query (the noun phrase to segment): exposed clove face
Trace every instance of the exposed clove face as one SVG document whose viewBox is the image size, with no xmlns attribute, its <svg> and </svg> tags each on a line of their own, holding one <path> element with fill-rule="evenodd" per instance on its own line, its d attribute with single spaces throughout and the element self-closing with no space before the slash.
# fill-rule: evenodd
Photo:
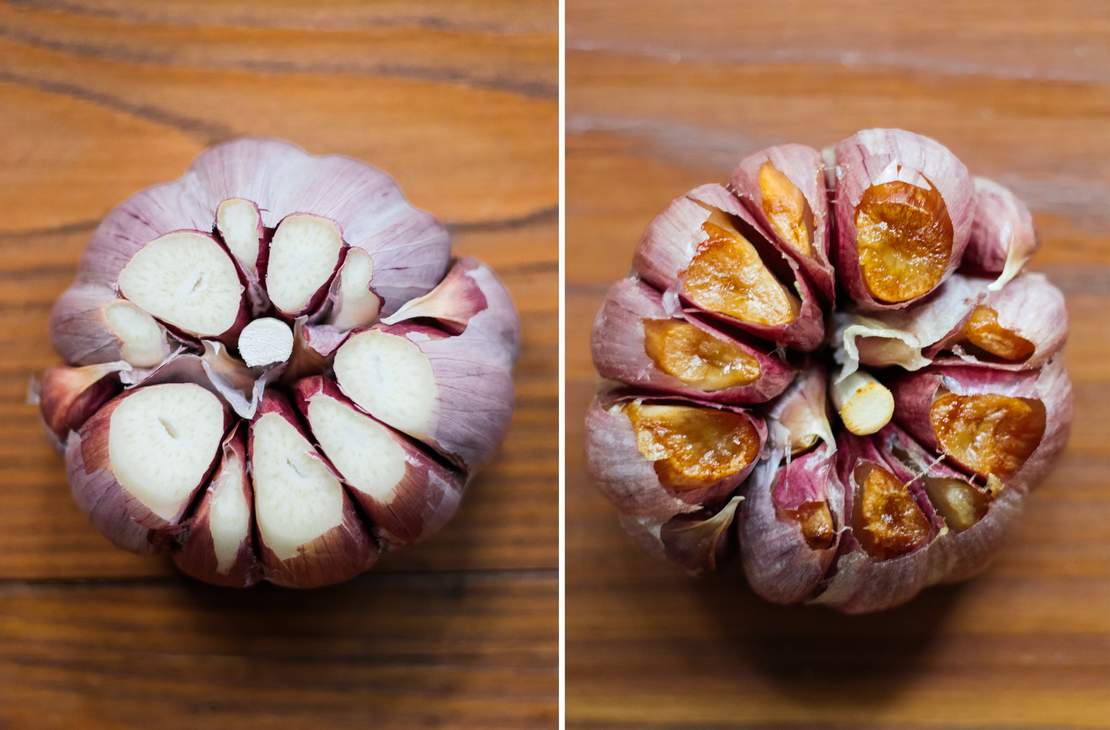
<svg viewBox="0 0 1110 730">
<path fill-rule="evenodd" d="M 968 579 L 988 566 L 1019 517 L 1027 492 L 1043 479 L 1066 442 L 1075 406 L 1061 351 L 1068 330 L 1064 296 L 1041 275 L 1021 271 L 1036 245 L 1031 216 L 1010 192 L 987 181 L 975 180 L 949 150 L 933 140 L 901 130 L 862 130 L 824 153 L 797 144 L 767 148 L 742 159 L 725 187 L 705 184 L 676 199 L 649 224 L 636 251 L 633 275 L 614 284 L 599 311 L 593 334 L 594 363 L 607 382 L 586 418 L 587 460 L 599 488 L 618 508 L 621 523 L 643 547 L 695 574 L 711 570 L 730 555 L 718 542 L 725 524 L 735 524 L 738 554 L 750 586 L 765 599 L 781 603 L 818 602 L 852 614 L 882 610 L 908 601 L 927 586 Z M 737 446 L 741 414 L 766 430 L 753 461 Z M 837 371 L 828 375 L 826 354 L 806 355 L 826 343 Z M 827 314 L 832 330 L 827 343 L 815 323 Z M 789 379 L 771 377 L 778 362 L 788 366 Z M 677 534 L 699 536 L 683 544 Z"/>
<path fill-rule="evenodd" d="M 838 144 L 835 148 L 837 245 L 840 278 L 853 302 L 864 311 L 906 307 L 935 290 L 960 263 L 969 238 L 973 213 L 973 187 L 966 168 L 947 148 L 928 138 L 904 130 L 864 130 Z"/>
<path fill-rule="evenodd" d="M 411 207 L 385 173 L 345 157 L 312 157 L 290 144 L 269 140 L 238 140 L 206 150 L 180 180 L 140 192 L 109 213 L 92 236 L 76 281 L 54 307 L 50 335 L 67 364 L 47 370 L 34 393 L 48 428 L 64 448 L 74 499 L 99 530 L 120 547 L 139 552 L 169 552 L 181 571 L 209 583 L 242 587 L 262 581 L 307 589 L 346 580 L 373 566 L 380 552 L 419 542 L 442 528 L 457 511 L 466 483 L 493 455 L 504 436 L 512 411 L 512 369 L 519 345 L 519 322 L 511 297 L 490 268 L 471 258 L 452 262 L 447 231 L 429 215 Z M 349 399 L 340 383 L 362 401 Z"/>
<path fill-rule="evenodd" d="M 811 351 L 820 345 L 825 329 L 819 304 L 797 261 L 782 251 L 733 194 L 720 185 L 704 185 L 675 200 L 648 226 L 637 250 L 633 268 L 642 279 L 690 307 L 774 344 Z"/>
<path fill-rule="evenodd" d="M 794 369 L 774 355 L 761 350 L 757 344 L 742 340 L 692 315 L 673 315 L 667 312 L 661 296 L 646 284 L 634 279 L 622 279 L 611 288 L 595 321 L 592 339 L 594 360 L 602 376 L 660 391 L 720 402 L 743 404 L 764 402 L 780 394 L 794 378 Z"/>
</svg>

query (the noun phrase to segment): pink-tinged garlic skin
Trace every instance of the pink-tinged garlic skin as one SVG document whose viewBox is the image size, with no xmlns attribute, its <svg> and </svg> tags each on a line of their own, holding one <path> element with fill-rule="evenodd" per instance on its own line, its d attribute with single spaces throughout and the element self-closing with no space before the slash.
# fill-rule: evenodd
<svg viewBox="0 0 1110 730">
<path fill-rule="evenodd" d="M 335 353 L 334 367 L 339 389 L 359 407 L 377 419 L 422 442 L 467 470 L 475 470 L 489 461 L 503 439 L 511 419 L 513 399 L 511 368 L 512 354 L 476 330 L 454 335 L 412 321 L 389 325 L 379 324 L 348 337 Z"/>
<path fill-rule="evenodd" d="M 851 300 L 862 311 L 875 311 L 906 308 L 925 296 L 929 292 L 905 301 L 890 303 L 876 299 L 865 284 L 859 263 L 856 220 L 857 209 L 865 192 L 872 186 L 897 181 L 908 183 L 920 188 L 935 187 L 943 201 L 952 226 L 953 238 L 947 267 L 934 289 L 959 266 L 969 240 L 974 212 L 974 194 L 972 182 L 966 167 L 945 147 L 931 138 L 898 129 L 870 129 L 861 131 L 837 144 L 835 148 L 835 170 L 836 186 L 833 198 L 836 226 L 836 254 L 838 278 Z"/>
<path fill-rule="evenodd" d="M 834 471 L 835 445 L 823 444 L 783 465 L 779 452 L 760 464 L 741 490 L 744 497 L 737 520 L 739 547 L 745 576 L 753 590 L 768 601 L 786 604 L 806 601 L 814 595 L 836 556 L 844 520 L 843 512 L 844 500 L 843 489 Z M 808 544 L 799 522 L 788 513 L 808 504 L 825 504 L 832 516 L 835 536 L 827 548 L 815 548 Z"/>
<path fill-rule="evenodd" d="M 262 570 L 255 556 L 253 513 L 253 494 L 247 469 L 248 465 L 245 428 L 238 428 L 233 430 L 223 444 L 220 464 L 215 471 L 195 512 L 187 525 L 187 537 L 179 550 L 173 553 L 174 564 L 187 575 L 210 584 L 232 587 L 247 587 L 256 583 L 261 577 Z"/>
<path fill-rule="evenodd" d="M 253 480 L 255 516 L 258 528 L 260 558 L 265 578 L 274 584 L 294 588 L 313 588 L 348 580 L 370 568 L 377 560 L 379 550 L 365 529 L 339 477 L 308 439 L 292 406 L 279 393 L 268 391 L 251 423 L 249 445 L 250 472 Z"/>
<path fill-rule="evenodd" d="M 652 461 L 646 458 L 638 447 L 636 432 L 624 408 L 630 403 L 654 403 L 661 399 L 632 399 L 614 396 L 595 398 L 586 415 L 586 457 L 591 474 L 601 490 L 623 514 L 650 518 L 661 524 L 678 515 L 695 512 L 704 506 L 724 501 L 755 467 L 757 459 L 753 459 L 746 467 L 704 487 L 680 490 L 672 489 L 662 483 Z M 761 449 L 766 440 L 767 428 L 763 420 L 739 408 L 683 399 L 662 399 L 664 403 L 698 406 L 742 414 L 754 428 Z"/>
<path fill-rule="evenodd" d="M 780 325 L 767 325 L 739 320 L 723 314 L 706 311 L 706 314 L 773 343 L 807 352 L 819 347 L 824 337 L 823 313 L 812 288 L 795 260 L 781 251 L 736 197 L 723 186 L 712 184 L 701 186 L 672 201 L 648 226 L 636 250 L 633 267 L 636 273 L 647 282 L 664 292 L 664 302 L 670 294 L 682 301 L 682 305 L 700 311 L 684 292 L 684 275 L 699 249 L 699 245 L 709 239 L 703 227 L 716 210 L 740 220 L 766 247 L 770 256 L 763 263 L 773 270 L 780 269 L 791 278 L 780 280 L 788 292 L 800 300 L 800 308 L 792 322 Z"/>
<path fill-rule="evenodd" d="M 343 478 L 350 494 L 368 516 L 380 541 L 395 546 L 414 544 L 425 539 L 439 530 L 453 517 L 461 502 L 466 482 L 460 472 L 447 468 L 403 435 L 365 414 L 345 396 L 334 382 L 320 375 L 298 381 L 293 387 L 296 405 L 312 431 L 324 455 Z"/>
<path fill-rule="evenodd" d="M 103 405 L 121 390 L 122 386 L 117 373 L 128 368 L 127 363 L 118 362 L 78 367 L 54 366 L 44 371 L 39 388 L 39 403 L 44 422 L 51 431 L 63 442 L 70 431 L 77 429 Z"/>
<path fill-rule="evenodd" d="M 806 256 L 776 234 L 775 238 L 780 249 L 793 257 L 826 303 L 835 303 L 835 272 L 829 258 L 830 221 L 825 166 L 820 153 L 814 148 L 798 144 L 785 144 L 767 148 L 744 158 L 733 172 L 728 186 L 749 209 L 765 231 L 775 234 L 775 226 L 768 217 L 764 203 L 763 188 L 760 183 L 761 168 L 767 163 L 784 176 L 801 192 L 812 214 L 812 252 Z"/>
<path fill-rule="evenodd" d="M 75 502 L 101 532 L 119 547 L 136 552 L 155 552 L 175 543 L 183 531 L 180 522 L 194 495 L 205 483 L 219 456 L 219 445 L 232 421 L 229 409 L 215 396 L 195 385 L 177 383 L 143 387 L 125 392 L 102 407 L 78 431 L 71 433 L 66 445 L 66 462 L 69 481 Z M 148 481 L 158 470 L 150 466 L 171 459 L 187 462 L 173 488 L 176 493 L 160 501 L 155 493 L 165 485 Z M 149 415 L 159 422 L 166 433 L 153 429 L 145 430 L 142 442 L 136 439 L 134 398 L 139 401 L 158 400 Z M 119 472 L 120 464 L 129 456 L 139 464 L 124 476 Z M 200 438 L 195 450 L 177 446 L 178 438 Z M 116 440 L 112 432 L 120 428 L 122 442 Z M 136 493 L 136 487 L 146 491 L 146 495 Z M 175 412 L 174 403 L 185 410 Z"/>
<path fill-rule="evenodd" d="M 1031 213 L 1025 204 L 1007 188 L 987 178 L 974 177 L 974 214 L 969 243 L 961 266 L 972 272 L 998 275 L 991 285 L 991 291 L 1000 289 L 1016 276 L 1039 247 Z"/>
<path fill-rule="evenodd" d="M 688 574 L 695 576 L 714 571 L 718 565 L 731 557 L 735 545 L 731 537 L 735 515 L 743 500 L 741 496 L 734 496 L 720 508 L 704 508 L 697 511 L 678 515 L 661 523 L 653 518 L 621 514 L 619 520 L 621 525 L 643 549 L 660 559 L 669 560 L 681 566 Z"/>
<path fill-rule="evenodd" d="M 758 379 L 749 384 L 714 390 L 697 388 L 662 370 L 652 361 L 645 348 L 644 320 L 668 320 L 674 318 L 665 310 L 661 294 L 633 277 L 619 280 L 611 287 L 595 320 L 591 339 L 593 362 L 601 376 L 652 390 L 725 403 L 750 404 L 766 402 L 778 395 L 793 381 L 796 372 L 779 358 L 732 337 L 705 321 L 690 317 L 683 320 L 721 341 L 739 348 L 756 360 L 761 370 Z"/>
<path fill-rule="evenodd" d="M 944 391 L 960 395 L 994 394 L 1040 401 L 1045 409 L 1045 430 L 1039 443 L 1016 473 L 1002 479 L 1008 489 L 1028 491 L 1046 476 L 1053 462 L 1066 445 L 1074 412 L 1073 394 L 1062 356 L 1057 356 L 1039 370 L 1015 372 L 1000 369 L 966 366 L 936 366 L 926 370 L 897 377 L 889 385 L 896 401 L 895 421 L 925 447 L 938 452 L 940 447 L 930 419 L 930 409 L 935 398 Z"/>
<path fill-rule="evenodd" d="M 410 301 L 393 314 L 382 319 L 383 324 L 390 325 L 413 320 L 430 320 L 452 335 L 468 334 L 491 340 L 496 344 L 497 352 L 508 356 L 510 363 L 514 362 L 519 351 L 520 328 L 516 308 L 507 290 L 488 266 L 472 258 L 466 257 L 456 261 L 442 282 L 428 294 Z"/>
</svg>

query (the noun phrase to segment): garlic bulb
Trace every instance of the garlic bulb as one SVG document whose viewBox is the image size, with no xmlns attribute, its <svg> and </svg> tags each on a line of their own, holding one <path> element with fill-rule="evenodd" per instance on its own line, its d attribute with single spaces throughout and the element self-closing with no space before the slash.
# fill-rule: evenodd
<svg viewBox="0 0 1110 730">
<path fill-rule="evenodd" d="M 757 152 L 740 161 L 727 185 L 702 185 L 674 201 L 649 224 L 635 255 L 632 276 L 613 285 L 593 328 L 593 361 L 606 382 L 586 418 L 587 459 L 598 486 L 619 510 L 621 523 L 643 547 L 698 574 L 737 554 L 751 588 L 778 603 L 819 602 L 847 612 L 876 611 L 905 602 L 931 584 L 963 580 L 984 569 L 1021 513 L 1024 500 L 1065 446 L 1072 417 L 1072 393 L 1061 353 L 1068 330 L 1064 296 L 1042 275 L 1021 270 L 1038 245 L 1028 210 L 1014 195 L 992 181 L 976 178 L 942 144 L 903 130 L 863 130 L 823 154 L 802 145 L 782 145 Z"/>
<path fill-rule="evenodd" d="M 389 176 L 367 165 L 339 156 L 314 157 L 283 141 L 242 139 L 205 150 L 181 179 L 138 193 L 110 212 L 96 229 L 82 259 L 76 280 L 53 307 L 50 336 L 65 362 L 42 375 L 38 397 L 45 424 L 63 447 L 74 500 L 102 533 L 121 548 L 139 552 L 169 551 L 180 570 L 209 583 L 244 587 L 261 580 L 305 589 L 347 580 L 372 566 L 381 552 L 424 540 L 452 519 L 469 479 L 492 457 L 507 431 L 513 400 L 512 370 L 519 344 L 519 319 L 508 293 L 488 267 L 473 259 L 452 260 L 448 233 L 428 214 L 411 207 Z"/>
</svg>

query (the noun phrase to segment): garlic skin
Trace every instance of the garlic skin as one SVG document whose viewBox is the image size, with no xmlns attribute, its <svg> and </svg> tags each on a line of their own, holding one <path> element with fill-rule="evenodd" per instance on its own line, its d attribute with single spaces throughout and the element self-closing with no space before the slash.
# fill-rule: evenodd
<svg viewBox="0 0 1110 730">
<path fill-rule="evenodd" d="M 493 457 L 509 426 L 513 404 L 512 372 L 520 342 L 519 319 L 509 293 L 488 266 L 472 258 L 453 260 L 447 228 L 408 203 L 390 176 L 361 162 L 340 156 L 313 156 L 284 141 L 242 138 L 205 150 L 180 179 L 138 192 L 108 213 L 91 236 L 74 281 L 52 310 L 50 336 L 66 364 L 48 369 L 30 391 L 50 434 L 65 452 L 68 476 L 76 504 L 111 542 L 132 552 L 167 552 L 182 572 L 208 583 L 242 588 L 264 581 L 291 588 L 313 588 L 347 580 L 372 567 L 381 553 L 425 540 L 456 514 L 468 482 Z"/>
<path fill-rule="evenodd" d="M 824 325 L 820 306 L 797 261 L 781 251 L 735 196 L 722 185 L 703 185 L 676 199 L 648 225 L 636 251 L 633 266 L 636 273 L 646 281 L 664 292 L 664 301 L 670 295 L 682 302 L 681 307 L 700 311 L 775 344 L 810 351 L 818 347 L 824 336 Z M 756 249 L 765 268 L 781 271 L 779 283 L 787 294 L 798 299 L 798 310 L 789 323 L 764 323 L 742 320 L 724 313 L 711 311 L 692 303 L 687 279 L 690 266 L 709 239 L 703 227 L 711 221 L 714 211 L 726 215 L 747 229 L 743 234 Z"/>
<path fill-rule="evenodd" d="M 764 402 L 780 394 L 792 381 L 796 372 L 777 356 L 764 352 L 757 346 L 732 337 L 708 322 L 690 315 L 673 316 L 665 309 L 662 297 L 651 287 L 633 278 L 619 280 L 611 288 L 595 320 L 591 339 L 593 359 L 599 373 L 604 377 L 662 392 L 725 403 L 744 404 Z M 648 353 L 645 343 L 645 321 L 671 321 L 688 323 L 724 346 L 737 348 L 753 360 L 759 371 L 757 379 L 750 383 L 715 389 L 701 388 L 661 369 Z"/>
<path fill-rule="evenodd" d="M 835 148 L 835 168 L 836 186 L 833 198 L 837 236 L 836 245 L 839 279 L 855 305 L 865 311 L 906 308 L 938 287 L 959 265 L 970 236 L 974 208 L 973 187 L 966 167 L 944 146 L 928 137 L 897 129 L 869 129 L 861 131 L 837 144 Z M 918 190 L 934 190 L 941 202 L 950 228 L 946 262 L 932 286 L 901 301 L 885 302 L 875 297 L 864 281 L 857 244 L 857 215 L 866 192 L 872 187 L 893 183 L 907 184 Z"/>
<path fill-rule="evenodd" d="M 881 611 L 906 602 L 931 585 L 967 580 L 988 567 L 1021 517 L 1026 495 L 1045 477 L 1067 441 L 1075 408 L 1063 357 L 1068 322 L 1064 295 L 1042 275 L 1022 271 L 1037 245 L 1031 214 L 1013 194 L 988 180 L 972 179 L 961 161 L 936 141 L 900 129 L 869 129 L 820 152 L 802 145 L 779 145 L 741 159 L 727 185 L 705 184 L 674 200 L 648 225 L 635 254 L 632 275 L 613 284 L 601 306 L 593 331 L 593 358 L 603 382 L 586 416 L 586 455 L 593 479 L 618 510 L 620 523 L 641 547 L 697 576 L 737 556 L 751 589 L 767 600 L 781 604 L 818 603 L 849 614 Z M 739 412 L 762 424 L 759 454 L 736 469 L 740 431 L 734 416 L 707 417 L 710 412 Z M 771 378 L 768 363 L 783 363 L 793 380 Z"/>
<path fill-rule="evenodd" d="M 764 229 L 774 235 L 779 248 L 797 261 L 826 304 L 835 304 L 835 272 L 829 258 L 829 233 L 830 225 L 825 166 L 820 152 L 808 146 L 797 144 L 784 144 L 762 150 L 741 160 L 731 177 L 728 186 L 741 200 Z M 781 234 L 776 221 L 788 217 L 776 200 L 769 195 L 769 178 L 772 186 L 776 180 L 780 186 L 787 180 L 804 200 L 803 210 L 794 222 L 809 230 L 801 236 L 803 248 L 808 243 L 808 251 L 801 251 Z"/>
<path fill-rule="evenodd" d="M 1039 247 L 1031 213 L 1023 202 L 1007 188 L 987 178 L 974 177 L 974 202 L 975 208 L 969 244 L 962 263 L 964 269 L 982 274 L 998 274 L 997 278 L 989 285 L 992 292 L 1001 289 L 1018 274 Z"/>
<path fill-rule="evenodd" d="M 620 523 L 630 535 L 643 549 L 661 559 L 673 561 L 693 576 L 701 575 L 716 570 L 717 566 L 732 556 L 734 544 L 730 538 L 735 515 L 744 497 L 734 496 L 717 511 L 707 508 L 690 513 L 681 514 L 663 522 L 656 521 L 651 518 L 622 514 L 619 518 Z"/>
</svg>

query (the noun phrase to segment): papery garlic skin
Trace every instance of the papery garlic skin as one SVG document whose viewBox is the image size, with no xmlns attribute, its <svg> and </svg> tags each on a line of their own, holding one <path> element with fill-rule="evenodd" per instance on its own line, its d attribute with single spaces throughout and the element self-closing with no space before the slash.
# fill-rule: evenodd
<svg viewBox="0 0 1110 730">
<path fill-rule="evenodd" d="M 698 575 L 737 553 L 751 589 L 771 602 L 815 602 L 849 613 L 880 611 L 905 603 L 930 585 L 965 580 L 985 569 L 1004 548 L 1030 490 L 1043 479 L 1066 444 L 1075 405 L 1061 350 L 1068 334 L 1065 298 L 1043 275 L 1021 270 L 1038 244 L 1028 209 L 1011 192 L 986 179 L 974 179 L 951 151 L 932 139 L 899 129 L 868 129 L 822 151 L 790 143 L 758 151 L 740 160 L 727 185 L 705 184 L 676 199 L 649 223 L 636 250 L 632 275 L 615 283 L 602 302 L 593 330 L 593 361 L 604 382 L 586 417 L 586 457 L 596 484 L 618 509 L 620 523 L 644 549 Z M 759 455 L 741 470 L 712 471 L 736 455 L 737 430 L 696 415 L 706 408 L 726 409 L 744 403 L 747 415 L 766 424 Z M 792 382 L 770 377 L 770 362 L 797 372 Z M 728 523 L 735 527 L 735 552 L 718 542 Z M 828 341 L 812 340 L 829 323 Z M 810 353 L 825 344 L 832 353 Z"/>
<path fill-rule="evenodd" d="M 975 209 L 969 244 L 962 265 L 970 271 L 998 275 L 989 287 L 996 292 L 1017 275 L 1039 246 L 1034 227 L 1032 216 L 1025 204 L 1007 188 L 987 178 L 974 177 Z"/>
<path fill-rule="evenodd" d="M 473 258 L 452 259 L 447 230 L 430 215 L 411 206 L 388 175 L 351 158 L 309 155 L 294 145 L 274 140 L 240 139 L 205 150 L 180 179 L 139 192 L 108 213 L 93 233 L 74 283 L 57 302 L 51 316 L 51 336 L 66 365 L 49 369 L 31 391 L 51 435 L 64 450 L 74 500 L 101 532 L 119 547 L 138 552 L 169 552 L 182 572 L 211 584 L 242 587 L 265 581 L 297 589 L 343 582 L 372 567 L 381 552 L 427 539 L 455 516 L 468 481 L 492 458 L 507 432 L 513 405 L 512 371 L 520 343 L 519 319 L 509 293 L 489 267 Z M 360 348 L 364 336 L 378 336 L 402 348 Z M 340 385 L 356 390 L 360 405 L 347 398 Z"/>
</svg>

